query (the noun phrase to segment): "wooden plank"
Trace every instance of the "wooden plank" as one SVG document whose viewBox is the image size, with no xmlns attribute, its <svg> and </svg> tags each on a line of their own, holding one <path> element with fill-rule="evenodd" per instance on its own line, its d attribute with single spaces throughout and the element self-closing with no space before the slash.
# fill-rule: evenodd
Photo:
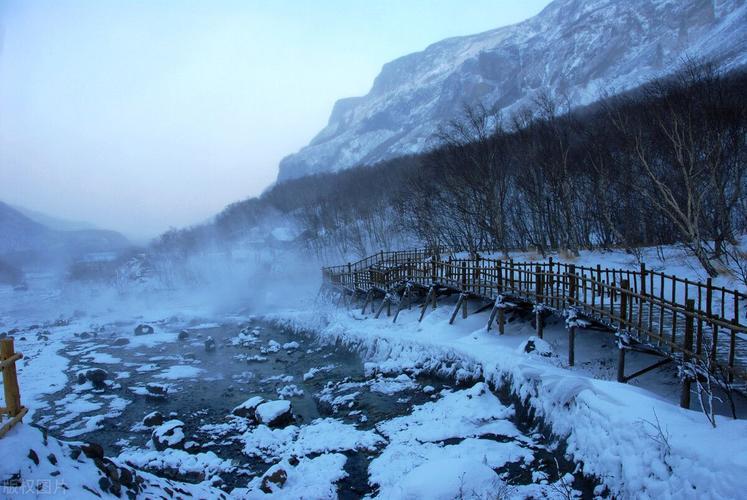
<svg viewBox="0 0 747 500">
<path fill-rule="evenodd" d="M 23 417 L 28 413 L 28 408 L 22 407 L 17 415 L 13 416 L 9 421 L 4 423 L 0 428 L 0 438 L 7 434 L 13 426 L 22 421 Z"/>
</svg>

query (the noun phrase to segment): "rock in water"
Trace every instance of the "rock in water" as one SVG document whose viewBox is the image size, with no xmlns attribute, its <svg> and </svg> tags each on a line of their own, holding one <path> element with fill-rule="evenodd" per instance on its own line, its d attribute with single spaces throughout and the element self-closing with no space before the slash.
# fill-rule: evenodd
<svg viewBox="0 0 747 500">
<path fill-rule="evenodd" d="M 152 326 L 145 324 L 139 324 L 135 329 L 134 333 L 136 336 L 152 334 L 154 333 L 154 330 Z"/>
<path fill-rule="evenodd" d="M 232 412 L 234 415 L 250 419 L 255 421 L 257 420 L 256 411 L 257 407 L 261 404 L 265 402 L 264 398 L 259 396 L 255 396 L 247 400 L 240 405 L 233 409 Z"/>
<path fill-rule="evenodd" d="M 107 372 L 100 368 L 92 368 L 86 370 L 80 371 L 77 375 L 79 384 L 83 384 L 87 381 L 91 381 L 96 387 L 102 387 L 109 376 Z"/>
<path fill-rule="evenodd" d="M 206 352 L 210 352 L 214 351 L 216 347 L 216 343 L 212 336 L 209 336 L 205 341 L 204 345 L 205 347 Z"/>
<path fill-rule="evenodd" d="M 144 417 L 142 422 L 144 426 L 148 427 L 159 426 L 164 423 L 165 419 L 164 415 L 157 411 L 155 411 L 150 413 Z"/>
<path fill-rule="evenodd" d="M 182 330 L 178 335 L 178 339 L 181 340 L 185 340 L 188 338 L 189 334 L 187 330 Z"/>
<path fill-rule="evenodd" d="M 258 405 L 255 411 L 255 415 L 258 422 L 266 425 L 270 427 L 283 427 L 289 424 L 293 421 L 293 418 L 290 401 L 284 400 L 277 400 L 264 403 Z"/>
<path fill-rule="evenodd" d="M 151 383 L 146 384 L 146 389 L 148 392 L 148 396 L 156 398 L 165 398 L 168 393 L 168 387 L 161 384 Z"/>
<path fill-rule="evenodd" d="M 152 433 L 152 441 L 157 451 L 162 451 L 168 448 L 179 448 L 185 443 L 184 424 L 182 421 L 174 419 L 164 423 L 155 428 Z"/>
</svg>

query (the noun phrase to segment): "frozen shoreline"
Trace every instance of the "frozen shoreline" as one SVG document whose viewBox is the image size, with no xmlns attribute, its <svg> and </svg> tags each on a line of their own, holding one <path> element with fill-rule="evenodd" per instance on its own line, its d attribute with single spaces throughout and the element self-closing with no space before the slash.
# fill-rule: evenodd
<svg viewBox="0 0 747 500">
<path fill-rule="evenodd" d="M 617 496 L 645 498 L 738 498 L 747 487 L 747 421 L 720 417 L 714 430 L 699 410 L 684 410 L 646 389 L 591 377 L 576 370 L 565 369 L 550 359 L 518 350 L 518 346 L 531 335 L 531 327 L 519 321 L 507 325 L 505 336 L 485 331 L 485 314 L 477 314 L 452 326 L 448 325 L 449 307 L 441 307 L 427 315 L 422 323 L 417 322 L 418 310 L 402 311 L 397 324 L 350 311 L 327 307 L 320 310 L 290 311 L 269 315 L 269 319 L 290 328 L 310 332 L 330 342 L 341 342 L 360 353 L 370 370 L 396 375 L 405 371 L 430 371 L 460 379 L 483 379 L 498 388 L 505 387 L 528 404 L 549 427 L 554 435 L 565 440 L 569 457 L 581 465 L 584 474 L 597 477 Z"/>
</svg>

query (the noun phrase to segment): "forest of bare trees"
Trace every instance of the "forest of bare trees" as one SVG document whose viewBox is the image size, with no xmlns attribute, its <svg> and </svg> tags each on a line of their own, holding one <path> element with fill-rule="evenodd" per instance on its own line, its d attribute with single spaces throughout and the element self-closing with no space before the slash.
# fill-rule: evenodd
<svg viewBox="0 0 747 500">
<path fill-rule="evenodd" d="M 634 251 L 637 247 L 679 243 L 689 250 L 712 277 L 719 272 L 715 262 L 739 264 L 743 259 L 734 243 L 747 229 L 747 149 L 747 74 L 742 71 L 724 75 L 707 64 L 688 62 L 676 76 L 650 83 L 625 94 L 606 98 L 591 106 L 570 111 L 565 100 L 541 93 L 533 107 L 504 117 L 483 107 L 466 109 L 461 119 L 443 126 L 435 140 L 439 146 L 427 153 L 394 159 L 377 165 L 293 180 L 272 187 L 260 197 L 230 205 L 211 225 L 166 233 L 155 246 L 162 249 L 195 248 L 206 240 L 228 242 L 243 239 L 253 227 L 270 217 L 290 217 L 302 233 L 301 239 L 312 251 L 350 256 L 403 246 L 445 245 L 475 251 L 488 248 L 493 250 L 532 249 L 544 254 L 553 250 L 575 254 L 582 249 L 622 247 Z"/>
</svg>

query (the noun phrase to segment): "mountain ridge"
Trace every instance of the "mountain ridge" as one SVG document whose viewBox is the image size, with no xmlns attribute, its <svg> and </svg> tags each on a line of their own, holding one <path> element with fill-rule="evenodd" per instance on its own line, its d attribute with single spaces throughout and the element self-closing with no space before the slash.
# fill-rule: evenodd
<svg viewBox="0 0 747 500">
<path fill-rule="evenodd" d="M 340 99 L 334 104 L 328 125 L 312 139 L 308 146 L 280 161 L 278 182 L 321 172 L 336 171 L 363 164 L 371 164 L 397 156 L 421 152 L 434 145 L 433 137 L 440 125 L 457 117 L 465 105 L 481 104 L 501 110 L 505 116 L 529 104 L 540 91 L 549 91 L 554 96 L 567 95 L 573 105 L 590 104 L 604 91 L 623 91 L 674 71 L 685 56 L 693 56 L 713 60 L 726 70 L 747 63 L 747 9 L 744 0 L 699 1 L 645 0 L 555 0 L 536 16 L 522 22 L 473 35 L 449 38 L 430 45 L 422 51 L 403 56 L 385 64 L 367 95 Z"/>
</svg>

